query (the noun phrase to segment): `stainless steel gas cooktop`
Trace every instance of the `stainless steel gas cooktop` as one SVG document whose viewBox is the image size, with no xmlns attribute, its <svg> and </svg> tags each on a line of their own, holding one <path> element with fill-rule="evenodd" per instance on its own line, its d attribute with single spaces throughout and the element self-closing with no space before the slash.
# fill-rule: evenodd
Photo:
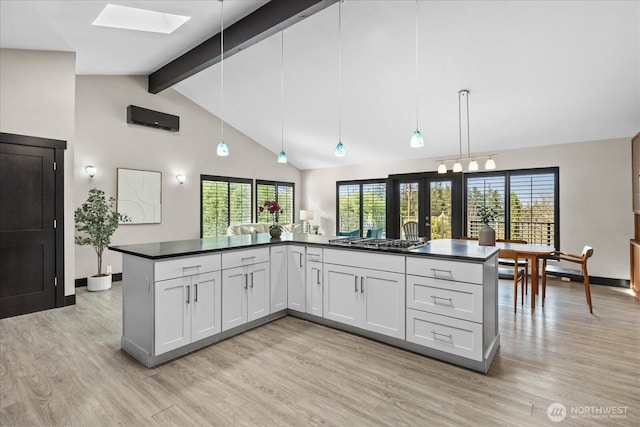
<svg viewBox="0 0 640 427">
<path fill-rule="evenodd" d="M 327 242 L 332 245 L 347 247 L 374 249 L 389 251 L 405 252 L 418 247 L 425 245 L 426 243 L 419 241 L 395 239 L 362 238 L 360 237 L 344 237 L 342 238 L 331 239 Z"/>
</svg>

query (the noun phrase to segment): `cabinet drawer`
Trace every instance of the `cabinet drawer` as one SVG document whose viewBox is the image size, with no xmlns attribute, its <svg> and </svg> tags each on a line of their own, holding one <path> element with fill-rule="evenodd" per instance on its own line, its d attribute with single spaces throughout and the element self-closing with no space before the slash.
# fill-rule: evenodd
<svg viewBox="0 0 640 427">
<path fill-rule="evenodd" d="M 375 253 L 350 249 L 339 250 L 329 249 L 325 249 L 323 253 L 324 263 L 377 270 L 401 273 L 405 273 L 405 257 L 401 254 L 396 255 Z"/>
<path fill-rule="evenodd" d="M 477 263 L 470 263 L 429 258 L 407 257 L 407 274 L 428 277 L 444 280 L 483 284 L 483 264 Z"/>
<path fill-rule="evenodd" d="M 154 280 L 159 281 L 174 278 L 194 275 L 207 272 L 217 271 L 221 269 L 221 254 L 209 254 L 211 255 L 192 256 L 173 259 L 165 261 L 154 262 Z"/>
<path fill-rule="evenodd" d="M 479 285 L 411 275 L 407 275 L 407 307 L 415 309 L 471 321 L 482 322 L 483 311 L 483 287 Z"/>
<path fill-rule="evenodd" d="M 258 249 L 252 249 L 226 252 L 222 254 L 222 268 L 227 269 L 247 265 L 269 261 L 269 248 L 260 248 Z"/>
<path fill-rule="evenodd" d="M 452 318 L 418 311 L 411 309 L 407 309 L 407 341 L 455 355 L 478 361 L 483 361 L 482 324 Z"/>
<path fill-rule="evenodd" d="M 307 252 L 307 260 L 309 261 L 322 262 L 323 260 L 323 252 L 322 248 L 314 247 L 310 247 L 308 246 L 306 250 Z"/>
</svg>

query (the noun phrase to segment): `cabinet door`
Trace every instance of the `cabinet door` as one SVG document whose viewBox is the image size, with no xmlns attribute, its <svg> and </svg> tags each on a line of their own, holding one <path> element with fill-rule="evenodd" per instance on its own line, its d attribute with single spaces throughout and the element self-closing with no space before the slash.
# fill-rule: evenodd
<svg viewBox="0 0 640 427">
<path fill-rule="evenodd" d="M 322 263 L 310 261 L 307 261 L 306 276 L 306 313 L 313 314 L 319 316 L 323 316 L 323 296 L 322 273 Z"/>
<path fill-rule="evenodd" d="M 359 284 L 358 269 L 351 267 L 329 264 L 324 264 L 324 304 L 323 309 L 325 318 L 354 326 L 358 326 L 357 315 L 359 304 Z"/>
<path fill-rule="evenodd" d="M 191 341 L 193 342 L 213 335 L 221 331 L 221 272 L 213 272 L 192 276 L 191 281 L 192 291 L 191 314 Z"/>
<path fill-rule="evenodd" d="M 405 274 L 367 270 L 362 269 L 360 279 L 361 315 L 361 327 L 371 331 L 401 339 L 405 339 Z"/>
<path fill-rule="evenodd" d="M 270 257 L 270 294 L 271 296 L 270 311 L 272 313 L 286 309 L 288 305 L 287 288 L 287 246 L 277 246 L 271 248 Z"/>
<path fill-rule="evenodd" d="M 190 310 L 191 300 L 190 277 L 182 277 L 155 283 L 155 313 L 154 326 L 155 334 L 154 355 L 158 355 L 191 343 L 190 330 Z"/>
<path fill-rule="evenodd" d="M 254 265 L 249 267 L 248 290 L 247 304 L 248 310 L 247 321 L 252 321 L 270 314 L 269 268 L 269 262 Z"/>
<path fill-rule="evenodd" d="M 222 332 L 247 322 L 247 294 L 248 280 L 247 267 L 238 267 L 222 271 Z"/>
<path fill-rule="evenodd" d="M 305 247 L 301 246 L 289 246 L 288 251 L 288 308 L 302 312 L 305 312 L 306 293 L 305 284 Z"/>
</svg>

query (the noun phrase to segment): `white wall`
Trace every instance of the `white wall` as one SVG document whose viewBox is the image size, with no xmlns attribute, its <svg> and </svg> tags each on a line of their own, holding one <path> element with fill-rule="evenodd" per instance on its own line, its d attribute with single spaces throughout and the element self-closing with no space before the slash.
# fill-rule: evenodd
<svg viewBox="0 0 640 427">
<path fill-rule="evenodd" d="M 142 76 L 76 76 L 76 117 L 75 186 L 76 208 L 84 201 L 90 188 L 96 187 L 106 192 L 108 196 L 116 197 L 116 171 L 117 167 L 158 171 L 162 172 L 162 222 L 158 224 L 134 225 L 121 225 L 114 235 L 111 244 L 116 245 L 200 238 L 200 174 L 215 175 L 294 182 L 296 186 L 296 212 L 300 209 L 301 172 L 292 166 L 276 163 L 276 155 L 229 126 L 225 124 L 225 138 L 231 154 L 223 159 L 215 153 L 220 134 L 220 120 L 172 89 L 168 89 L 156 95 L 147 92 L 147 78 Z M 126 108 L 130 104 L 180 116 L 180 132 L 170 132 L 126 123 Z M 95 254 L 91 247 L 76 247 L 76 279 L 94 275 L 97 268 Z M 102 266 L 113 265 L 113 272 L 121 272 L 121 254 L 106 250 Z M 97 166 L 97 175 L 91 180 L 84 171 L 85 165 Z M 186 183 L 180 186 L 174 177 L 180 172 L 186 175 Z"/>
<path fill-rule="evenodd" d="M 74 295 L 74 227 L 73 218 L 74 196 L 74 138 L 75 80 L 75 53 L 43 51 L 0 49 L 0 131 L 3 132 L 63 140 L 68 141 L 64 156 L 65 166 L 64 174 L 65 235 L 65 295 Z"/>
<path fill-rule="evenodd" d="M 629 240 L 633 234 L 633 220 L 631 206 L 631 183 L 630 138 L 588 142 L 503 151 L 495 159 L 499 170 L 558 166 L 560 190 L 560 238 L 561 250 L 579 254 L 585 244 L 594 247 L 594 256 L 589 263 L 590 275 L 614 278 L 629 279 Z M 385 178 L 391 174 L 432 171 L 437 170 L 436 159 L 424 159 L 302 171 L 302 202 L 306 207 L 323 213 L 322 227 L 329 234 L 335 233 L 335 216 L 336 208 L 335 181 L 356 179 Z"/>
</svg>

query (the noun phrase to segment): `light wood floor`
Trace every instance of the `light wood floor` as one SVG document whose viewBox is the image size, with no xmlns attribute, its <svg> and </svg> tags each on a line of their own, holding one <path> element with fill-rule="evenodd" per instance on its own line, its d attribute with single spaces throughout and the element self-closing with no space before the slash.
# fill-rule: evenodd
<svg viewBox="0 0 640 427">
<path fill-rule="evenodd" d="M 167 426 L 336 425 L 340 426 L 397 425 L 419 426 L 436 425 L 551 425 L 546 409 L 554 401 L 583 412 L 585 407 L 628 407 L 624 419 L 580 419 L 568 417 L 559 425 L 640 425 L 640 302 L 620 288 L 593 286 L 594 315 L 589 315 L 581 285 L 550 282 L 546 307 L 531 313 L 526 307 L 513 314 L 511 283 L 500 282 L 500 317 L 501 347 L 487 376 L 291 317 L 277 321 L 151 370 L 143 367 L 120 350 L 121 314 L 121 284 L 106 292 L 88 293 L 85 288 L 77 289 L 77 305 L 0 320 L 0 426 L 80 426 Z"/>
</svg>

